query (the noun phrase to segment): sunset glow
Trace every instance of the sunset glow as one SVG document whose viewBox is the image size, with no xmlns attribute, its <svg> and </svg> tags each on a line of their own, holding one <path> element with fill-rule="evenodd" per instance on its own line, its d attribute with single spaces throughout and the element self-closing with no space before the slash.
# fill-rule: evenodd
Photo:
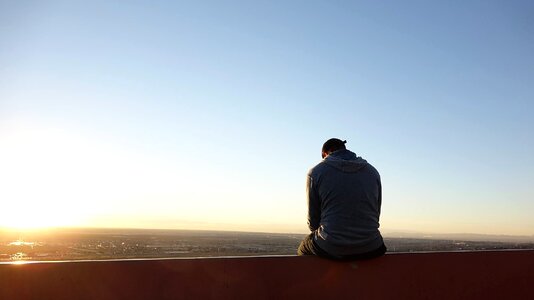
<svg viewBox="0 0 534 300">
<path fill-rule="evenodd" d="M 5 47 L 0 50 L 0 228 L 105 227 L 199 229 L 307 233 L 305 185 L 306 172 L 321 160 L 321 143 L 334 136 L 348 141 L 347 147 L 377 168 L 381 175 L 383 194 L 381 229 L 386 232 L 404 231 L 534 235 L 534 155 L 534 70 L 531 5 L 527 2 L 477 1 L 452 5 L 442 2 L 311 1 L 307 2 L 277 1 L 229 3 L 217 1 L 137 1 L 123 5 L 106 1 L 42 2 L 8 1 L 0 5 L 0 39 Z"/>
</svg>

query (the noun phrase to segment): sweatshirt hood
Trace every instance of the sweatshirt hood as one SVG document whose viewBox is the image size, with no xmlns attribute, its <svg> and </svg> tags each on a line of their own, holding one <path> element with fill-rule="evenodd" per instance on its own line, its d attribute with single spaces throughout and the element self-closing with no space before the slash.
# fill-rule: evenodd
<svg viewBox="0 0 534 300">
<path fill-rule="evenodd" d="M 323 161 L 327 164 L 338 169 L 343 172 L 347 173 L 351 173 L 356 172 L 368 165 L 367 161 L 363 158 L 359 157 L 354 153 L 348 150 L 343 149 L 330 153 Z"/>
</svg>

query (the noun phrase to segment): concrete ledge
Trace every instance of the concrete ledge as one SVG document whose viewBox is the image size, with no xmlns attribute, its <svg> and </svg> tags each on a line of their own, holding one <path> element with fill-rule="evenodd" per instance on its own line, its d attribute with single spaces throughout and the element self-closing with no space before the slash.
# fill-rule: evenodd
<svg viewBox="0 0 534 300">
<path fill-rule="evenodd" d="M 534 299 L 534 251 L 496 251 L 492 252 L 460 252 L 404 254 L 390 254 L 373 260 L 353 262 L 335 262 L 313 257 L 260 257 L 107 261 L 13 264 L 0 264 L 0 300 L 36 299 L 264 299 L 466 299 Z"/>
</svg>

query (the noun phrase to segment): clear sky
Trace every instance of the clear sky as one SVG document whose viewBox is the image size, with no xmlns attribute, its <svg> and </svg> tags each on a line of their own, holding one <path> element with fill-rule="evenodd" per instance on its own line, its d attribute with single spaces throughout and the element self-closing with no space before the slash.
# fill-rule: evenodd
<svg viewBox="0 0 534 300">
<path fill-rule="evenodd" d="M 0 1 L 0 226 L 67 226 L 184 228 L 284 232 L 306 232 L 305 173 L 320 160 L 320 147 L 327 138 L 336 137 L 348 140 L 348 147 L 374 165 L 381 173 L 383 185 L 382 231 L 453 232 L 534 235 L 534 1 L 182 1 Z"/>
</svg>

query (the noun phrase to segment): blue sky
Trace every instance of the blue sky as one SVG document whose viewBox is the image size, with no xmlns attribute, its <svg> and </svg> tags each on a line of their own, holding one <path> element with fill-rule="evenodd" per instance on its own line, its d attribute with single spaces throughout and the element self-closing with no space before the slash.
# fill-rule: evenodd
<svg viewBox="0 0 534 300">
<path fill-rule="evenodd" d="M 453 2 L 415 1 L 265 1 L 198 1 L 192 2 L 142 1 L 121 2 L 105 1 L 1 1 L 0 12 L 0 163 L 9 167 L 1 168 L 0 196 L 12 212 L 3 226 L 52 225 L 188 228 L 306 232 L 304 177 L 308 169 L 320 161 L 320 145 L 331 136 L 348 139 L 348 147 L 371 162 L 381 173 L 384 189 L 382 224 L 383 231 L 464 232 L 534 235 L 534 223 L 529 212 L 534 211 L 533 109 L 534 105 L 534 5 L 528 1 L 461 1 Z"/>
</svg>

